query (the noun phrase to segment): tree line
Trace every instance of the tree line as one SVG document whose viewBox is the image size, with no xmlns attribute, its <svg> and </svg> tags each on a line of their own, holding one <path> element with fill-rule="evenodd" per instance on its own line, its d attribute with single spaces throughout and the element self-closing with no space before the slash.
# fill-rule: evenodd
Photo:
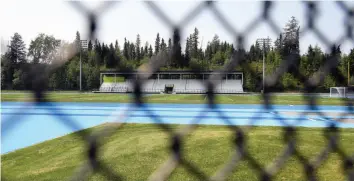
<svg viewBox="0 0 354 181">
<path fill-rule="evenodd" d="M 347 80 L 348 62 L 350 62 L 350 70 L 354 69 L 354 48 L 347 54 L 342 53 L 338 45 L 332 53 L 324 53 L 319 46 L 310 45 L 306 53 L 300 54 L 299 22 L 292 16 L 275 42 L 273 47 L 264 46 L 256 42 L 247 50 L 235 48 L 233 44 L 225 41 L 221 41 L 217 34 L 208 42 L 206 48 L 202 49 L 197 27 L 186 39 L 185 49 L 183 51 L 179 41 L 171 38 L 164 39 L 158 32 L 154 44 L 140 42 L 142 37 L 138 34 L 135 41 L 130 41 L 125 38 L 121 45 L 117 40 L 109 44 L 97 40 L 88 42 L 88 49 L 82 49 L 80 45 L 80 33 L 76 32 L 75 42 L 64 42 L 52 36 L 41 33 L 35 39 L 31 41 L 27 50 L 20 34 L 14 33 L 8 46 L 8 51 L 1 55 L 1 89 L 14 89 L 18 90 L 29 89 L 31 85 L 27 74 L 21 67 L 34 64 L 49 65 L 59 56 L 63 56 L 70 50 L 81 50 L 56 70 L 49 75 L 48 90 L 79 90 L 79 71 L 80 55 L 82 60 L 82 85 L 84 90 L 91 90 L 98 89 L 100 85 L 99 72 L 103 70 L 111 70 L 120 71 L 135 70 L 141 65 L 148 62 L 154 56 L 161 54 L 166 57 L 166 63 L 160 70 L 212 70 L 219 69 L 230 61 L 231 56 L 238 52 L 242 52 L 245 56 L 247 63 L 254 74 L 244 68 L 238 67 L 234 70 L 244 71 L 244 88 L 248 91 L 260 91 L 260 85 L 262 77 L 262 60 L 264 51 L 266 70 L 266 75 L 270 75 L 280 66 L 280 62 L 291 55 L 296 61 L 301 74 L 308 77 L 315 73 L 326 59 L 332 56 L 339 56 L 340 62 L 336 69 L 337 74 L 330 74 L 326 76 L 322 85 L 317 88 L 321 92 L 335 86 L 346 86 L 345 82 L 337 80 L 339 74 Z M 304 84 L 290 72 L 282 75 L 280 82 L 276 88 L 285 91 L 299 91 Z M 350 76 L 351 81 L 354 82 L 354 76 Z"/>
</svg>

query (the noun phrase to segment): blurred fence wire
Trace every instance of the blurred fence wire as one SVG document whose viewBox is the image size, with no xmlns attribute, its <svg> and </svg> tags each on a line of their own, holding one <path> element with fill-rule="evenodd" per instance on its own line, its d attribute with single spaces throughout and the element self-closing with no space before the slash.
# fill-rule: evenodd
<svg viewBox="0 0 354 181">
<path fill-rule="evenodd" d="M 210 177 L 189 161 L 183 157 L 182 149 L 182 142 L 187 135 L 195 130 L 196 124 L 201 121 L 200 116 L 191 121 L 192 124 L 175 131 L 158 116 L 145 105 L 142 96 L 141 86 L 147 78 L 162 67 L 167 56 L 171 59 L 181 57 L 178 53 L 178 46 L 181 40 L 180 33 L 182 28 L 186 26 L 192 19 L 196 17 L 205 9 L 209 9 L 221 24 L 224 29 L 234 37 L 237 50 L 243 49 L 245 40 L 250 32 L 263 22 L 269 25 L 275 34 L 281 34 L 281 29 L 273 20 L 271 14 L 274 3 L 269 1 L 263 2 L 263 7 L 257 18 L 252 21 L 243 33 L 234 28 L 212 1 L 200 2 L 198 6 L 190 12 L 178 23 L 172 22 L 167 13 L 157 6 L 155 2 L 147 1 L 145 6 L 174 33 L 173 40 L 172 53 L 153 56 L 148 64 L 144 65 L 138 72 L 142 73 L 134 83 L 134 105 L 127 108 L 122 116 L 113 112 L 112 116 L 119 122 L 133 112 L 136 107 L 143 110 L 155 121 L 157 126 L 170 135 L 170 157 L 150 176 L 148 180 L 167 180 L 176 167 L 184 167 L 192 174 L 203 180 L 224 180 L 235 171 L 237 166 L 241 160 L 247 160 L 259 176 L 260 181 L 271 180 L 284 165 L 289 157 L 294 156 L 300 161 L 304 169 L 307 180 L 318 180 L 316 170 L 328 157 L 330 153 L 337 153 L 342 161 L 342 167 L 348 180 L 354 181 L 354 155 L 347 155 L 339 145 L 340 136 L 338 127 L 328 120 L 328 127 L 323 130 L 327 144 L 315 158 L 307 159 L 296 147 L 297 141 L 295 123 L 291 124 L 286 120 L 278 118 L 285 124 L 283 137 L 285 146 L 283 152 L 271 164 L 264 167 L 246 150 L 247 137 L 247 130 L 236 126 L 229 126 L 230 130 L 234 132 L 235 138 L 233 142 L 235 146 L 233 154 L 223 167 Z M 308 77 L 300 73 L 298 60 L 295 53 L 291 52 L 288 56 L 284 58 L 276 71 L 265 79 L 265 91 L 262 95 L 265 109 L 272 111 L 272 95 L 268 94 L 277 83 L 282 75 L 287 72 L 291 73 L 304 84 L 304 94 L 314 92 L 315 88 L 323 82 L 325 76 L 329 74 L 339 75 L 335 78 L 339 81 L 345 80 L 334 68 L 338 63 L 338 53 L 335 46 L 346 41 L 354 42 L 353 30 L 354 22 L 354 9 L 349 7 L 344 2 L 333 2 L 333 5 L 339 6 L 346 18 L 344 26 L 346 30 L 345 34 L 336 42 L 330 42 L 316 25 L 319 2 L 302 2 L 306 9 L 306 25 L 301 36 L 311 32 L 333 52 L 323 63 L 319 71 Z M 116 172 L 100 161 L 99 156 L 101 145 L 100 139 L 119 130 L 124 125 L 121 123 L 108 126 L 92 134 L 82 132 L 82 141 L 87 142 L 87 162 L 81 166 L 72 178 L 74 180 L 85 180 L 93 172 L 100 172 L 107 176 L 107 180 L 124 180 L 124 176 Z M 48 79 L 50 73 L 64 64 L 59 58 L 49 66 L 44 67 L 38 64 L 23 68 L 32 79 L 32 91 L 35 98 L 35 104 L 41 104 L 45 101 L 47 106 L 49 101 L 44 93 L 47 89 Z M 88 19 L 89 40 L 94 41 L 96 37 L 99 18 L 109 9 L 122 2 L 109 1 L 104 3 L 93 11 L 86 8 L 79 1 L 70 1 L 72 5 Z M 224 122 L 231 123 L 226 114 L 220 110 L 215 102 L 214 89 L 217 79 L 221 79 L 220 73 L 211 76 L 205 85 L 207 89 L 207 109 L 215 111 Z M 243 51 L 235 51 L 228 64 L 218 71 L 224 74 L 233 70 L 237 67 L 241 67 L 252 75 L 256 76 L 245 60 Z M 316 102 L 317 96 L 304 96 L 307 102 L 309 110 L 318 110 Z M 63 123 L 75 129 L 79 126 L 68 117 L 62 116 L 58 119 Z M 342 114 L 354 113 L 351 100 L 343 99 L 343 103 L 347 105 L 347 112 Z M 6 129 L 12 128 L 16 123 L 20 124 L 19 119 L 15 122 L 7 120 Z M 50 110 L 60 114 L 60 109 L 52 105 Z M 73 51 L 66 57 L 67 61 L 78 52 Z M 12 178 L 1 178 L 6 181 Z M 319 112 L 321 117 L 326 118 Z"/>
</svg>

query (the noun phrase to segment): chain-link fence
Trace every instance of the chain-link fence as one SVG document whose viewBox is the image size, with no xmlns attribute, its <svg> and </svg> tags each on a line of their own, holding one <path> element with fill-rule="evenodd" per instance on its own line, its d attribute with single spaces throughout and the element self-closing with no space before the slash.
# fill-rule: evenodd
<svg viewBox="0 0 354 181">
<path fill-rule="evenodd" d="M 150 176 L 148 180 L 167 180 L 175 168 L 180 166 L 184 167 L 192 174 L 203 180 L 224 180 L 232 173 L 241 160 L 247 160 L 251 165 L 261 180 L 269 180 L 282 168 L 289 157 L 295 156 L 305 169 L 307 180 L 319 180 L 316 176 L 316 170 L 328 157 L 330 153 L 337 153 L 342 161 L 342 167 L 348 180 L 354 181 L 354 153 L 350 155 L 346 154 L 340 146 L 340 140 L 339 129 L 329 121 L 327 128 L 323 130 L 327 145 L 317 155 L 314 159 L 307 159 L 296 147 L 297 141 L 296 137 L 297 131 L 295 124 L 291 124 L 282 118 L 277 119 L 285 124 L 283 137 L 285 148 L 278 158 L 265 168 L 246 150 L 246 138 L 248 130 L 237 126 L 228 126 L 235 136 L 233 154 L 230 160 L 210 178 L 195 165 L 188 160 L 184 159 L 182 152 L 182 142 L 186 135 L 194 131 L 199 120 L 200 116 L 190 122 L 191 124 L 175 131 L 158 116 L 146 106 L 142 97 L 141 84 L 164 64 L 165 59 L 177 59 L 182 56 L 178 54 L 178 46 L 181 40 L 180 31 L 184 27 L 204 9 L 209 9 L 221 24 L 236 40 L 236 50 L 243 50 L 244 42 L 250 32 L 255 29 L 261 22 L 269 25 L 275 34 L 280 34 L 281 30 L 272 19 L 271 14 L 274 2 L 263 2 L 263 9 L 259 16 L 251 22 L 244 32 L 237 31 L 217 8 L 214 1 L 202 2 L 179 23 L 172 22 L 167 14 L 153 2 L 145 2 L 147 6 L 157 17 L 161 21 L 174 33 L 172 51 L 167 55 L 161 53 L 152 57 L 148 64 L 137 72 L 142 73 L 134 83 L 134 105 L 128 108 L 123 115 L 114 115 L 118 121 L 131 114 L 138 107 L 146 112 L 149 117 L 154 120 L 157 126 L 170 135 L 170 156 L 167 161 Z M 316 87 L 322 83 L 326 75 L 331 74 L 335 75 L 336 81 L 345 82 L 345 78 L 334 69 L 337 65 L 339 60 L 335 45 L 347 41 L 354 42 L 353 30 L 354 20 L 354 10 L 341 2 L 333 2 L 333 5 L 339 6 L 346 17 L 345 32 L 338 42 L 330 42 L 316 25 L 318 11 L 316 2 L 303 2 L 306 9 L 306 18 L 307 26 L 303 30 L 301 36 L 311 32 L 329 48 L 333 47 L 333 52 L 325 61 L 317 72 L 309 77 L 302 75 L 299 70 L 299 61 L 296 52 L 290 52 L 288 56 L 283 59 L 280 65 L 272 75 L 266 77 L 263 97 L 264 109 L 274 113 L 272 106 L 272 95 L 268 94 L 277 83 L 282 75 L 287 72 L 292 74 L 304 84 L 303 94 L 313 93 Z M 92 171 L 98 171 L 105 174 L 109 180 L 123 180 L 123 177 L 111 169 L 98 159 L 101 147 L 100 138 L 116 133 L 124 124 L 115 124 L 89 135 L 85 131 L 81 133 L 82 141 L 87 143 L 87 163 L 81 166 L 77 174 L 73 175 L 73 180 L 81 180 L 87 178 Z M 214 89 L 217 80 L 222 78 L 222 74 L 229 72 L 238 67 L 242 67 L 244 71 L 250 72 L 251 76 L 256 76 L 245 60 L 244 51 L 235 51 L 230 60 L 218 73 L 210 77 L 206 84 L 207 90 L 207 109 L 216 112 L 223 121 L 232 125 L 226 113 L 219 109 L 215 101 Z M 53 61 L 50 66 L 44 66 L 40 64 L 35 64 L 21 68 L 26 72 L 32 81 L 32 90 L 36 103 L 50 105 L 50 101 L 46 97 L 47 84 L 50 73 L 66 62 L 59 61 Z M 71 2 L 87 19 L 89 23 L 89 39 L 94 41 L 96 38 L 98 18 L 109 8 L 119 2 L 106 2 L 94 11 L 87 10 L 80 2 Z M 319 97 L 313 96 L 304 96 L 309 110 L 319 110 L 316 101 Z M 68 117 L 63 116 L 58 119 L 65 124 L 73 128 L 79 127 Z M 353 113 L 352 103 L 350 99 L 343 99 L 343 104 L 347 105 L 347 111 L 343 115 Z M 9 118 L 3 126 L 4 130 L 10 130 L 19 120 L 13 121 Z M 52 105 L 52 111 L 60 114 L 60 109 Z M 67 60 L 78 52 L 72 51 Z M 319 116 L 327 120 L 326 116 L 318 112 Z M 6 181 L 12 178 L 1 178 Z M 301 122 L 300 118 L 297 123 Z"/>
</svg>

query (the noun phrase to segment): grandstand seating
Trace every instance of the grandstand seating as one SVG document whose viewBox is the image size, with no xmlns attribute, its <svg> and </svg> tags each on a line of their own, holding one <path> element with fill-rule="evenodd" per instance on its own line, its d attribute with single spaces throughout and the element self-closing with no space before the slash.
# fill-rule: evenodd
<svg viewBox="0 0 354 181">
<path fill-rule="evenodd" d="M 173 92 L 178 93 L 197 93 L 195 94 L 204 93 L 208 90 L 207 89 L 202 80 L 190 79 L 152 79 L 154 80 L 149 80 L 145 82 L 142 86 L 142 91 L 146 93 L 159 93 L 164 91 L 166 84 L 173 84 L 174 86 Z M 214 89 L 215 93 L 243 93 L 242 80 L 223 80 L 218 82 Z M 131 80 L 127 80 L 126 82 L 112 83 L 102 83 L 99 89 L 100 92 L 133 92 L 133 85 Z"/>
<path fill-rule="evenodd" d="M 229 92 L 231 91 L 231 93 L 236 92 L 243 92 L 242 84 L 241 80 L 223 80 L 221 84 L 221 90 Z"/>
</svg>

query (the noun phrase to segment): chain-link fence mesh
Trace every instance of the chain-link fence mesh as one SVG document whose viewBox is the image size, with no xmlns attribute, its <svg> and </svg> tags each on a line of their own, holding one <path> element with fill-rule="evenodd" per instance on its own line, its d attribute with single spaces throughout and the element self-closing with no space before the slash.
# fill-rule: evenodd
<svg viewBox="0 0 354 181">
<path fill-rule="evenodd" d="M 266 23 L 275 34 L 280 34 L 281 30 L 273 20 L 271 14 L 274 3 L 269 1 L 263 3 L 262 11 L 257 18 L 253 20 L 243 32 L 236 30 L 218 9 L 212 1 L 202 2 L 179 23 L 172 22 L 167 14 L 154 3 L 154 2 L 144 2 L 147 6 L 157 17 L 161 21 L 174 33 L 172 50 L 169 55 L 161 53 L 153 56 L 147 65 L 142 69 L 138 70 L 139 76 L 134 83 L 134 104 L 125 110 L 123 115 L 113 115 L 118 122 L 133 113 L 138 108 L 146 112 L 149 117 L 154 120 L 157 126 L 170 135 L 170 156 L 149 178 L 149 180 L 167 180 L 174 170 L 178 167 L 184 167 L 192 174 L 203 180 L 224 180 L 235 171 L 241 160 L 247 160 L 261 180 L 270 180 L 285 164 L 286 160 L 292 156 L 296 157 L 303 166 L 307 180 L 318 180 L 316 170 L 328 157 L 330 153 L 336 153 L 340 156 L 345 175 L 348 180 L 354 181 L 354 153 L 350 155 L 346 154 L 340 145 L 340 139 L 339 130 L 333 122 L 322 113 L 317 112 L 328 124 L 327 128 L 323 130 L 327 144 L 315 158 L 308 159 L 297 149 L 297 130 L 295 125 L 302 121 L 301 117 L 293 124 L 278 115 L 277 120 L 285 124 L 283 128 L 284 150 L 270 165 L 264 167 L 246 150 L 247 142 L 246 138 L 248 129 L 235 126 L 225 113 L 218 106 L 215 102 L 214 88 L 217 80 L 221 79 L 223 75 L 240 66 L 252 76 L 256 76 L 245 60 L 244 51 L 235 51 L 230 60 L 218 73 L 210 76 L 206 84 L 207 90 L 207 109 L 200 112 L 202 116 L 204 111 L 215 111 L 223 121 L 228 124 L 235 137 L 233 154 L 223 167 L 210 177 L 183 156 L 182 143 L 186 136 L 195 130 L 197 123 L 201 121 L 201 116 L 197 116 L 190 124 L 176 131 L 172 129 L 170 125 L 163 122 L 162 118 L 153 112 L 144 102 L 142 95 L 141 85 L 164 64 L 166 59 L 174 59 L 181 57 L 178 53 L 178 46 L 181 40 L 180 33 L 182 28 L 186 26 L 192 19 L 196 17 L 205 9 L 209 9 L 221 24 L 224 29 L 234 37 L 236 44 L 236 50 L 244 49 L 244 42 L 248 35 L 261 23 Z M 288 56 L 284 58 L 274 73 L 266 77 L 263 97 L 264 107 L 267 111 L 277 113 L 272 107 L 272 95 L 268 94 L 276 85 L 283 74 L 289 72 L 302 82 L 304 86 L 303 94 L 314 93 L 315 88 L 323 82 L 325 76 L 329 74 L 335 75 L 336 81 L 345 82 L 345 78 L 334 69 L 338 65 L 339 54 L 335 46 L 346 41 L 354 42 L 353 30 L 354 20 L 354 10 L 342 2 L 333 2 L 333 5 L 339 6 L 341 10 L 346 16 L 345 33 L 337 42 L 330 42 L 315 24 L 318 15 L 318 2 L 303 2 L 306 9 L 306 26 L 303 30 L 300 37 L 311 32 L 332 51 L 331 56 L 327 58 L 318 71 L 309 77 L 301 74 L 299 70 L 299 63 L 296 52 L 290 52 Z M 100 161 L 99 157 L 101 146 L 100 138 L 110 135 L 118 131 L 125 124 L 121 123 L 108 126 L 90 135 L 85 132 L 81 132 L 82 141 L 87 143 L 87 162 L 79 168 L 77 173 L 73 176 L 73 180 L 84 180 L 93 172 L 100 172 L 107 176 L 107 180 L 124 180 L 124 176 L 116 172 Z M 35 98 L 35 105 L 45 103 L 51 107 L 50 111 L 61 113 L 60 109 L 51 104 L 46 95 L 49 74 L 65 63 L 59 59 L 48 66 L 37 64 L 21 68 L 26 72 L 32 83 L 32 91 Z M 89 24 L 89 40 L 95 41 L 99 17 L 109 8 L 119 2 L 106 2 L 94 11 L 88 10 L 80 3 L 75 1 L 70 3 L 86 17 Z M 318 111 L 317 96 L 304 96 L 309 110 Z M 79 126 L 67 116 L 61 116 L 59 121 L 76 130 Z M 20 120 L 12 121 L 10 117 L 3 126 L 3 130 L 8 130 L 17 124 L 21 124 Z M 353 113 L 352 103 L 350 99 L 343 99 L 343 104 L 347 105 L 347 110 L 342 116 Z M 66 60 L 68 60 L 78 52 L 71 51 Z M 253 123 L 261 120 L 251 118 Z M 12 178 L 1 178 L 6 181 Z M 7 133 L 2 133 L 5 138 Z M 26 110 L 26 107 L 18 110 Z M 196 70 L 195 74 L 201 73 Z M 302 116 L 307 116 L 304 112 Z"/>
</svg>

